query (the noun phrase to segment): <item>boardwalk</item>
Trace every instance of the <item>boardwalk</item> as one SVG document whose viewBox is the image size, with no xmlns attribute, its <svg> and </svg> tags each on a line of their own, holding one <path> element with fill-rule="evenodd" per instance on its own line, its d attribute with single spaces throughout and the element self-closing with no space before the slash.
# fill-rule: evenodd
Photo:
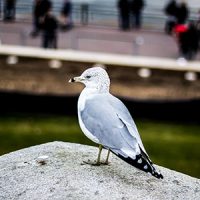
<svg viewBox="0 0 200 200">
<path fill-rule="evenodd" d="M 59 32 L 58 37 L 58 49 L 74 49 L 86 51 L 123 54 L 132 55 L 137 55 L 170 58 L 178 59 L 178 51 L 176 41 L 171 37 L 162 32 L 147 30 L 124 32 L 117 29 L 93 26 L 84 26 L 76 25 L 75 28 L 70 31 L 66 32 Z M 41 47 L 41 35 L 36 38 L 31 38 L 30 35 L 32 28 L 30 23 L 24 23 L 20 22 L 12 23 L 6 23 L 0 22 L 0 39 L 2 44 L 6 44 L 28 46 Z M 199 54 L 195 60 L 200 60 L 200 56 Z"/>
</svg>

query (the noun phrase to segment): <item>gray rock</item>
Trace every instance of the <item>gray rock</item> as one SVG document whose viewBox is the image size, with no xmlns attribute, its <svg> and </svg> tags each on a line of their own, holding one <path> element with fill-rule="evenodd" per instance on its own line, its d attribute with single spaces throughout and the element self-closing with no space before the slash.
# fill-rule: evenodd
<svg viewBox="0 0 200 200">
<path fill-rule="evenodd" d="M 185 199 L 196 200 L 200 200 L 200 180 L 162 167 L 157 166 L 164 176 L 164 180 L 159 180 L 127 164 L 113 155 L 112 156 L 110 165 L 106 166 L 92 166 L 83 164 L 83 160 L 95 160 L 98 152 L 98 148 L 83 145 L 59 142 L 53 142 L 17 151 L 0 157 L 0 200 L 57 200 L 69 200 L 73 199 L 78 200 L 95 200 L 99 199 L 120 200 L 138 199 L 145 200 L 179 199 L 181 200 Z M 106 152 L 105 150 L 102 155 L 105 159 Z"/>
</svg>

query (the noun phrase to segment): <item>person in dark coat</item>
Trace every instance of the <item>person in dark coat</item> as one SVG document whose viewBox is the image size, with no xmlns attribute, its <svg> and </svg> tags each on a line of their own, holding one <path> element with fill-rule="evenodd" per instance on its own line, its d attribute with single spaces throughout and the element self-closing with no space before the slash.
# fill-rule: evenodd
<svg viewBox="0 0 200 200">
<path fill-rule="evenodd" d="M 170 0 L 168 4 L 166 6 L 164 10 L 164 11 L 167 16 L 167 20 L 165 26 L 165 31 L 167 34 L 171 34 L 173 29 L 175 26 L 177 22 L 176 13 L 177 15 L 177 4 L 175 0 Z"/>
<path fill-rule="evenodd" d="M 179 44 L 180 54 L 186 58 L 186 59 L 190 60 L 194 58 L 197 53 L 197 52 L 199 48 L 199 42 L 200 38 L 199 37 L 199 33 L 196 26 L 194 22 L 190 22 L 186 31 L 181 33 L 179 36 Z"/>
<path fill-rule="evenodd" d="M 117 8 L 118 6 L 119 14 L 119 27 L 123 30 L 128 30 L 130 27 L 130 5 L 128 0 L 119 0 L 118 3 Z"/>
<path fill-rule="evenodd" d="M 42 23 L 43 29 L 43 33 L 42 37 L 43 41 L 42 42 L 42 46 L 45 48 L 52 48 L 56 49 L 57 47 L 57 27 L 58 29 L 57 21 L 54 15 L 53 14 L 52 15 L 51 8 L 46 14 L 44 17 L 43 24 Z"/>
<path fill-rule="evenodd" d="M 64 0 L 63 6 L 61 10 L 61 17 L 60 21 L 61 29 L 66 30 L 67 30 L 71 29 L 73 25 L 72 20 L 72 4 L 70 0 Z"/>
<path fill-rule="evenodd" d="M 178 6 L 177 9 L 177 13 L 176 15 L 177 19 L 177 23 L 180 24 L 185 24 L 189 16 L 189 10 L 186 3 L 185 2 L 181 2 Z"/>
<path fill-rule="evenodd" d="M 44 17 L 48 11 L 49 10 L 52 8 L 52 4 L 51 1 L 47 0 L 36 0 L 34 1 L 33 10 L 33 30 L 31 34 L 34 37 L 38 35 L 42 28 L 42 22 Z"/>
<path fill-rule="evenodd" d="M 133 26 L 135 28 L 139 28 L 137 29 L 141 28 L 142 20 L 141 21 L 142 15 L 142 11 L 144 7 L 144 1 L 142 0 L 132 0 L 131 3 L 130 7 L 131 7 L 132 14 Z"/>
<path fill-rule="evenodd" d="M 15 19 L 15 10 L 16 0 L 4 0 L 4 21 L 11 21 Z"/>
<path fill-rule="evenodd" d="M 42 0 L 36 0 L 34 1 L 33 10 L 33 28 L 34 26 L 33 30 L 34 29 L 32 33 L 31 32 L 32 36 L 36 36 L 39 32 L 41 28 L 40 17 L 42 16 L 41 9 L 41 4 Z"/>
</svg>

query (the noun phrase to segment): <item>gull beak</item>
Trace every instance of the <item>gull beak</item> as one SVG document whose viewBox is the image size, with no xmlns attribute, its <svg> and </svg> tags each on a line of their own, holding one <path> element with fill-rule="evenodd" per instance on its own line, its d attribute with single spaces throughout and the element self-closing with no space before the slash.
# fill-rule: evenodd
<svg viewBox="0 0 200 200">
<path fill-rule="evenodd" d="M 78 82 L 82 82 L 84 79 L 81 77 L 76 77 L 72 78 L 68 81 L 69 83 Z"/>
</svg>

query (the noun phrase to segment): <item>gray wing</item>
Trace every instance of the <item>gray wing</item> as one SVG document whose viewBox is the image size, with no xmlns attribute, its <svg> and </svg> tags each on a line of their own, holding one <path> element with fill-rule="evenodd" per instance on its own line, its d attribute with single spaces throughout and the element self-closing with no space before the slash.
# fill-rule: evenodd
<svg viewBox="0 0 200 200">
<path fill-rule="evenodd" d="M 109 103 L 111 103 L 116 112 L 118 116 L 123 122 L 126 125 L 129 132 L 132 136 L 136 138 L 138 142 L 141 149 L 147 154 L 142 142 L 142 141 L 139 134 L 138 130 L 134 121 L 128 110 L 125 105 L 124 105 L 122 101 L 110 94 L 108 99 L 109 101 Z"/>
<path fill-rule="evenodd" d="M 91 99 L 87 100 L 85 106 L 84 110 L 80 113 L 82 121 L 89 132 L 93 134 L 99 141 L 105 147 L 110 149 L 117 154 L 121 154 L 125 157 L 135 158 L 136 155 L 141 154 L 141 149 L 143 146 L 143 144 L 141 148 L 141 140 L 136 127 L 128 111 L 124 105 L 120 100 L 109 94 L 101 95 L 96 95 Z"/>
</svg>

